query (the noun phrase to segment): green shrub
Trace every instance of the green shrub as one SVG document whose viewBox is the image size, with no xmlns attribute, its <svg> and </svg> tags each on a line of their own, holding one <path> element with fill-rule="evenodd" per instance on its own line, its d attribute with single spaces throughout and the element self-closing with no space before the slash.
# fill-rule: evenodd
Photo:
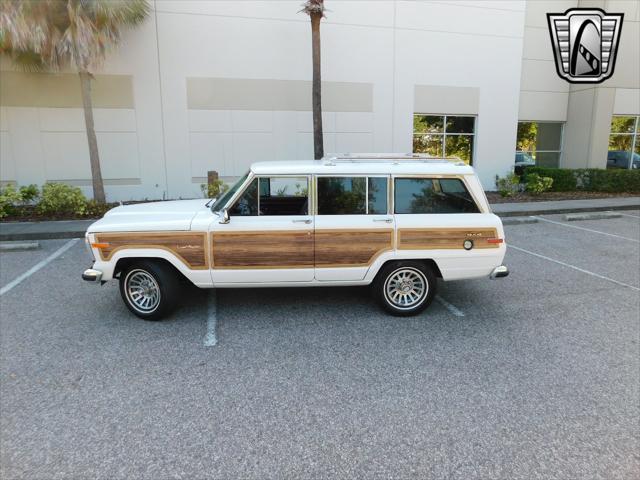
<svg viewBox="0 0 640 480">
<path fill-rule="evenodd" d="M 33 203 L 38 199 L 40 195 L 40 191 L 37 185 L 33 184 L 28 185 L 20 187 L 19 191 L 21 198 L 21 202 L 24 204 Z"/>
<path fill-rule="evenodd" d="M 202 184 L 201 189 L 205 198 L 216 198 L 227 191 L 230 187 L 220 179 L 215 179 L 212 183 L 208 184 Z"/>
<path fill-rule="evenodd" d="M 577 188 L 577 178 L 575 172 L 578 170 L 541 167 L 526 167 L 524 174 L 524 180 L 527 184 L 527 177 L 532 174 L 536 174 L 542 177 L 548 177 L 553 179 L 553 183 L 551 191 L 575 191 Z"/>
<path fill-rule="evenodd" d="M 41 199 L 37 206 L 37 211 L 42 214 L 47 215 L 58 215 L 62 214 L 83 215 L 87 212 L 87 201 L 80 188 L 58 183 L 47 183 L 42 188 L 42 192 Z"/>
<path fill-rule="evenodd" d="M 578 190 L 617 193 L 621 192 L 636 193 L 640 192 L 640 170 L 636 169 L 629 170 L 617 169 L 568 169 L 533 167 L 527 167 L 524 174 L 525 184 L 530 175 L 536 174 L 542 177 L 549 177 L 554 180 L 550 191 L 574 191 Z"/>
<path fill-rule="evenodd" d="M 527 175 L 526 184 L 526 190 L 534 195 L 538 195 L 545 192 L 550 190 L 553 184 L 553 178 L 549 177 L 542 177 L 536 173 L 532 173 Z"/>
<path fill-rule="evenodd" d="M 498 191 L 502 197 L 510 197 L 519 192 L 521 188 L 520 185 L 520 177 L 514 173 L 509 173 L 504 177 L 500 177 L 496 174 L 496 187 Z"/>
<path fill-rule="evenodd" d="M 13 185 L 9 184 L 4 188 L 0 188 L 0 218 L 4 218 L 10 214 L 15 212 L 16 205 L 22 202 L 22 197 Z"/>
<path fill-rule="evenodd" d="M 102 217 L 107 211 L 119 205 L 116 203 L 100 203 L 92 199 L 87 201 L 85 215 L 89 217 Z"/>
</svg>

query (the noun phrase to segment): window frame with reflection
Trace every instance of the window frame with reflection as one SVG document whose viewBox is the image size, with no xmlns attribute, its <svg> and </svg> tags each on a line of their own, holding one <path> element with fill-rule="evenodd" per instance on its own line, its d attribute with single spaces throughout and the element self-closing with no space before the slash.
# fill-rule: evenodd
<svg viewBox="0 0 640 480">
<path fill-rule="evenodd" d="M 387 215 L 389 206 L 388 198 L 389 186 L 389 176 L 377 175 L 317 175 L 316 180 L 316 206 L 318 216 L 351 215 Z M 347 181 L 351 181 L 349 192 L 344 192 L 344 198 L 339 198 L 340 192 L 335 191 L 340 188 L 344 188 Z M 360 205 L 355 208 L 348 208 L 354 201 L 353 195 L 361 195 Z M 329 194 L 328 198 L 322 197 L 323 191 L 330 186 L 334 191 Z M 363 184 L 358 187 L 360 191 L 354 193 L 354 181 Z M 373 197 L 371 192 L 375 192 L 375 182 L 380 189 L 377 196 Z"/>
<path fill-rule="evenodd" d="M 481 209 L 465 183 L 460 177 L 406 177 L 398 176 L 393 178 L 394 215 L 408 215 L 425 214 L 429 215 L 452 214 L 481 213 Z M 400 184 L 402 182 L 413 183 L 417 184 L 421 182 L 425 185 L 418 190 L 424 193 L 420 196 L 411 190 L 403 191 Z M 398 194 L 406 195 L 407 193 L 413 197 L 399 200 Z M 456 203 L 458 207 L 449 207 Z"/>
<path fill-rule="evenodd" d="M 606 164 L 606 169 L 640 169 L 640 115 L 613 115 L 611 121 L 610 131 L 608 139 L 608 148 Z"/>
<path fill-rule="evenodd" d="M 276 216 L 310 216 L 309 205 L 309 185 L 312 178 L 308 175 L 261 175 L 253 177 L 251 181 L 228 209 L 229 216 L 255 217 Z M 295 187 L 293 191 L 286 191 L 291 184 Z M 283 184 L 278 187 L 278 183 L 272 184 L 272 180 Z M 283 199 L 286 201 L 279 201 L 273 199 Z"/>
<path fill-rule="evenodd" d="M 558 168 L 561 162 L 565 122 L 556 121 L 518 120 L 516 146 L 514 157 L 514 164 L 516 167 L 529 166 L 520 164 L 516 160 L 518 154 L 522 154 L 522 158 L 530 157 L 534 162 L 536 166 L 540 166 L 550 168 Z M 551 130 L 560 127 L 555 133 Z"/>
<path fill-rule="evenodd" d="M 421 113 L 413 113 L 413 153 L 426 153 L 434 157 L 449 158 L 458 158 L 472 166 L 475 156 L 476 132 L 477 115 L 456 115 Z"/>
</svg>

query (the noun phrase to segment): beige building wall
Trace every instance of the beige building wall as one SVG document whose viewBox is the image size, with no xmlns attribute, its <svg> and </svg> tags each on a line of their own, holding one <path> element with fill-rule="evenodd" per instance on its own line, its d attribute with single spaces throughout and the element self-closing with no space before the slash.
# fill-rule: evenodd
<svg viewBox="0 0 640 480">
<path fill-rule="evenodd" d="M 603 165 L 611 114 L 639 113 L 638 1 L 600 1 L 605 10 L 626 12 L 615 77 L 596 88 L 574 88 L 556 76 L 547 28 L 546 13 L 577 6 L 576 0 L 418 2 L 399 0 L 362 1 L 328 0 L 329 12 L 321 27 L 325 153 L 412 151 L 413 113 L 476 115 L 474 164 L 486 189 L 494 189 L 494 175 L 507 173 L 513 166 L 518 119 L 565 122 L 563 166 Z M 124 35 L 122 45 L 110 55 L 96 77 L 94 99 L 99 146 L 108 199 L 113 200 L 196 197 L 208 170 L 217 170 L 224 179 L 235 179 L 254 161 L 313 158 L 310 94 L 311 64 L 310 23 L 293 1 L 226 1 L 204 2 L 152 0 L 153 13 L 141 27 Z M 25 76 L 3 60 L 0 64 L 0 181 L 22 184 L 62 181 L 80 186 L 91 195 L 89 164 L 77 77 L 69 72 L 55 75 Z"/>
<path fill-rule="evenodd" d="M 629 0 L 615 1 L 541 0 L 527 2 L 526 12 L 519 117 L 520 121 L 555 121 L 564 122 L 563 149 L 560 166 L 570 168 L 604 168 L 606 164 L 610 126 L 612 115 L 640 115 L 640 2 Z M 547 24 L 546 12 L 564 12 L 567 8 L 586 8 L 600 8 L 612 13 L 624 13 L 624 17 L 614 76 L 599 85 L 577 85 L 569 83 L 557 77 Z"/>
</svg>

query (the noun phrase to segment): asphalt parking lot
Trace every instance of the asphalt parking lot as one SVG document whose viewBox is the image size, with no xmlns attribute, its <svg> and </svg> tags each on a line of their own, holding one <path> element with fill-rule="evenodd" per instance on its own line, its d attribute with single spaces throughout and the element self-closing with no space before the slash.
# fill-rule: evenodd
<svg viewBox="0 0 640 480">
<path fill-rule="evenodd" d="M 628 211 L 620 218 L 567 223 L 562 216 L 544 216 L 539 223 L 507 226 L 509 278 L 441 283 L 438 300 L 419 317 L 400 319 L 385 315 L 370 299 L 367 288 L 271 289 L 192 291 L 170 320 L 146 323 L 131 316 L 122 303 L 115 282 L 99 287 L 80 281 L 80 273 L 89 263 L 82 241 L 50 240 L 37 251 L 0 253 L 0 476 L 4 479 L 101 478 L 372 478 L 637 479 L 640 475 L 640 211 Z M 42 267 L 28 277 L 24 274 L 37 264 Z"/>
</svg>

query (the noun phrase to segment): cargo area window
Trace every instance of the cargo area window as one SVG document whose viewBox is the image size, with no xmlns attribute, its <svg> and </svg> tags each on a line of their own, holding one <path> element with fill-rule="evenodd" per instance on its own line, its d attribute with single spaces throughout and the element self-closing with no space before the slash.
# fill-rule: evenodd
<svg viewBox="0 0 640 480">
<path fill-rule="evenodd" d="M 318 191 L 318 215 L 338 215 L 387 214 L 387 177 L 317 177 Z"/>
<path fill-rule="evenodd" d="M 479 209 L 462 180 L 455 178 L 446 179 L 426 178 L 396 178 L 394 184 L 395 214 L 440 214 L 463 213 L 479 213 Z"/>
<path fill-rule="evenodd" d="M 308 177 L 261 177 L 253 180 L 229 211 L 230 216 L 287 216 L 308 215 Z"/>
</svg>

